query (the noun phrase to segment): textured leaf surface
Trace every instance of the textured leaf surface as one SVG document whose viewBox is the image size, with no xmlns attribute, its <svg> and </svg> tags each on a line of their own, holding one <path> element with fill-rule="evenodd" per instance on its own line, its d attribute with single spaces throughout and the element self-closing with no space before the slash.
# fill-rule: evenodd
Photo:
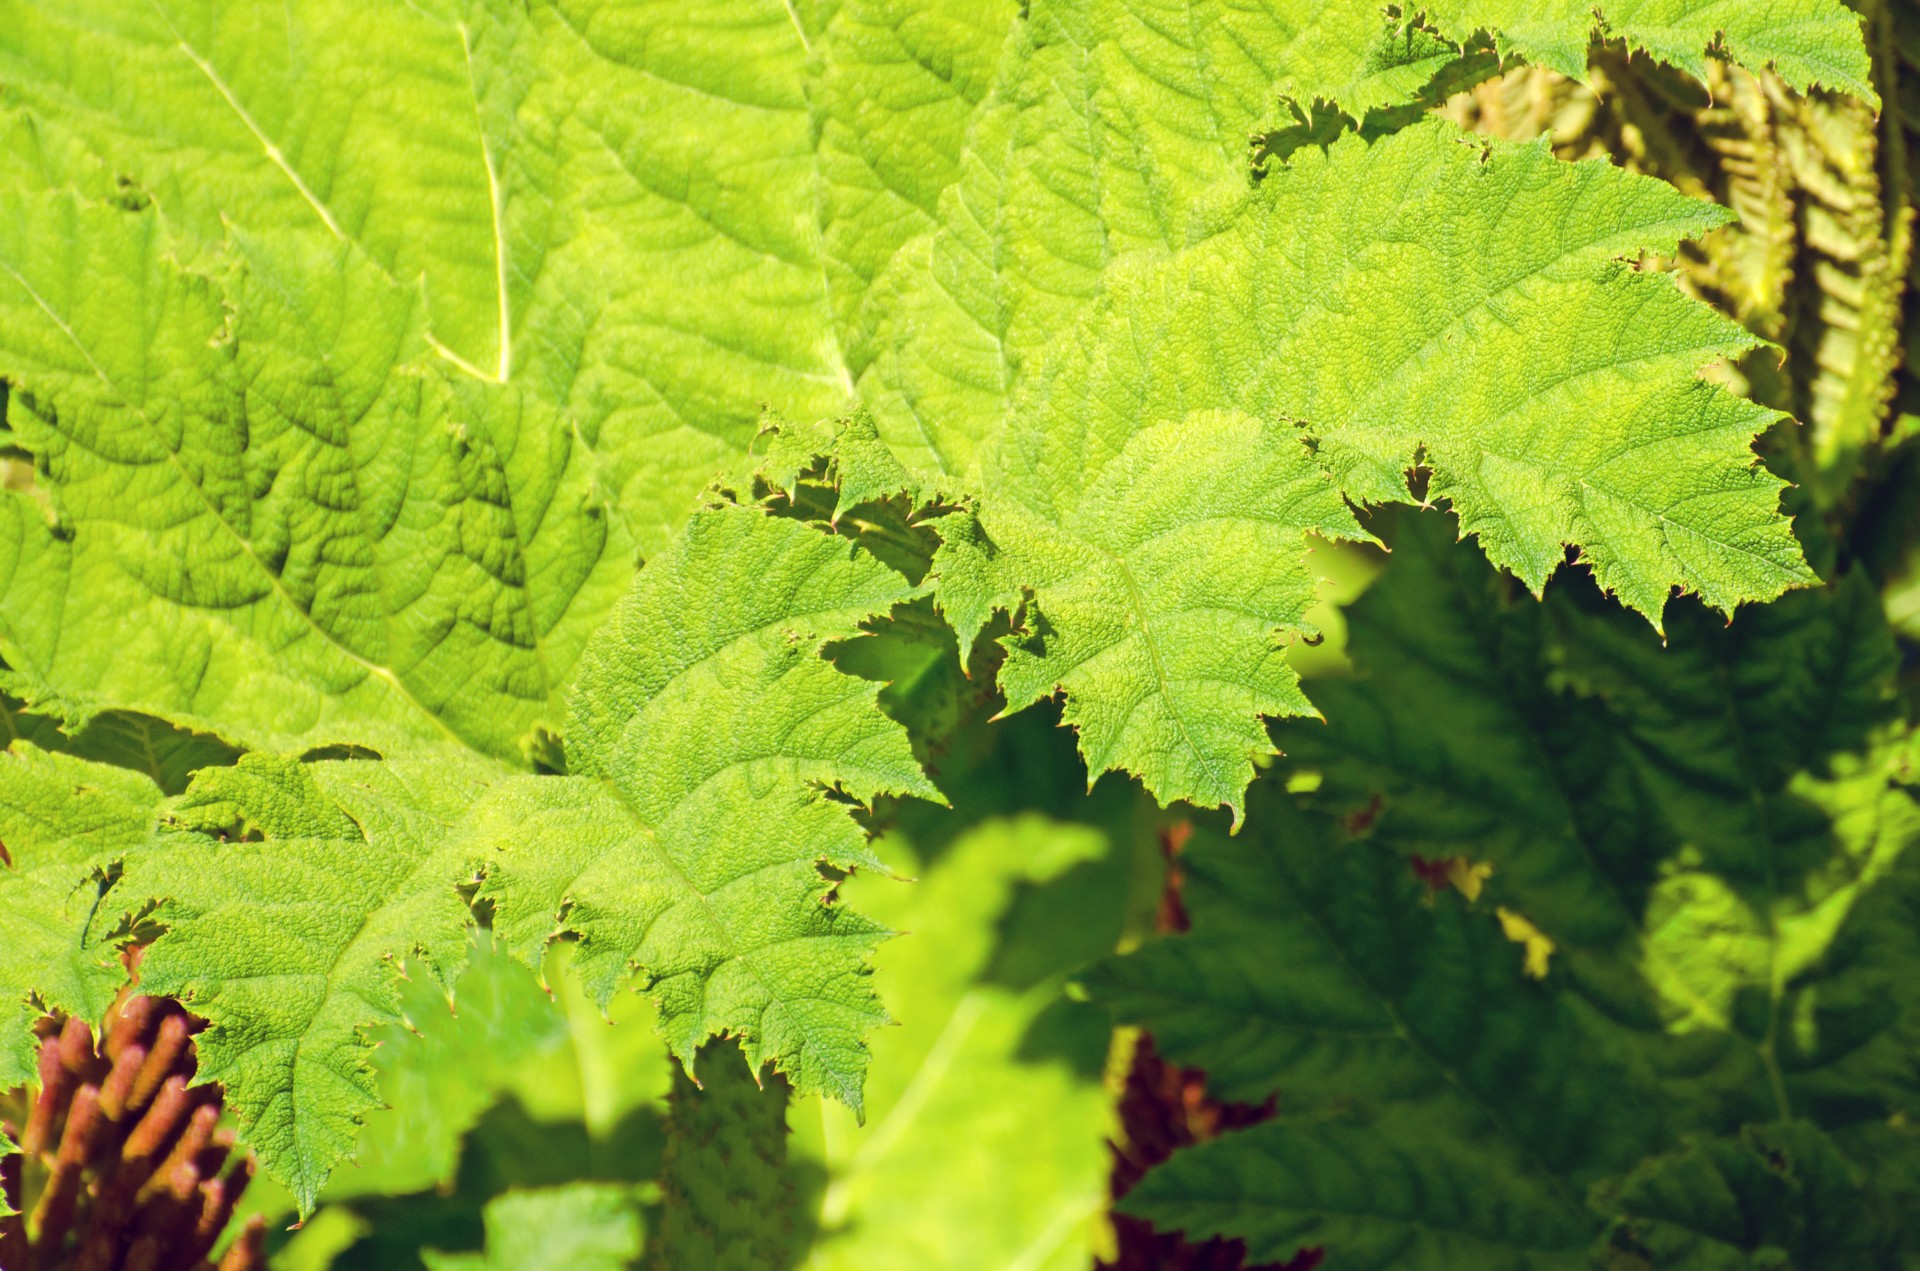
<svg viewBox="0 0 1920 1271">
<path fill-rule="evenodd" d="M 0 1090 L 21 1085 L 35 1076 L 34 1041 L 29 1026 L 46 1008 L 64 1011 L 86 1020 L 99 1021 L 125 977 L 112 939 L 117 933 L 119 913 L 102 902 L 105 872 L 148 843 L 161 805 L 161 793 L 149 779 L 130 771 L 18 744 L 0 752 L 0 914 L 4 914 L 5 938 L 0 944 Z"/>
<path fill-rule="evenodd" d="M 1615 1187 L 1651 1152 L 1681 1152 L 1684 1133 L 1725 1136 L 1790 1115 L 1833 1137 L 1835 1160 L 1877 1161 L 1920 1096 L 1910 1052 L 1912 925 L 1920 822 L 1892 703 L 1884 621 L 1861 589 L 1808 593 L 1741 617 L 1730 630 L 1691 610 L 1664 651 L 1646 630 L 1593 597 L 1514 598 L 1469 548 L 1448 542 L 1431 517 L 1400 517 L 1387 574 L 1350 614 L 1356 680 L 1323 683 L 1331 725 L 1289 725 L 1281 740 L 1318 774 L 1317 811 L 1302 811 L 1276 792 L 1257 801 L 1242 840 L 1197 840 L 1187 856 L 1193 933 L 1108 965 L 1090 983 L 1179 1062 L 1201 1065 L 1222 1097 L 1256 1100 L 1278 1089 L 1287 1116 L 1178 1156 L 1129 1198 L 1136 1211 L 1168 1227 L 1248 1237 L 1255 1256 L 1284 1258 L 1303 1245 L 1326 1245 L 1331 1266 L 1581 1267 L 1605 1229 L 1588 1190 Z M 1425 896 L 1407 856 L 1490 860 L 1477 904 L 1451 889 Z M 1556 945 L 1545 980 L 1532 979 L 1497 917 L 1504 908 L 1536 924 Z M 1884 1213 L 1891 1198 L 1849 1180 L 1845 1204 Z"/>
<path fill-rule="evenodd" d="M 397 963 L 408 958 L 446 989 L 465 961 L 471 913 L 458 889 L 475 875 L 474 855 L 449 829 L 497 770 L 451 750 L 402 761 L 332 761 L 304 764 L 270 756 L 247 756 L 237 767 L 203 772 L 175 808 L 172 819 L 183 831 L 129 864 L 120 894 L 164 899 L 155 917 L 167 927 L 141 964 L 146 989 L 178 997 L 210 1023 L 197 1040 L 200 1077 L 226 1086 L 226 1100 L 259 1156 L 307 1212 L 336 1161 L 350 1153 L 365 1115 L 379 1105 L 368 1029 L 397 1018 L 400 1005 Z M 207 834 L 233 836 L 218 845 Z"/>
<path fill-rule="evenodd" d="M 1459 48 L 1424 24 L 1392 19 L 1376 0 L 1226 4 L 1203 0 L 1142 4 L 1102 0 L 1055 4 L 1042 0 L 1025 7 L 964 132 L 934 129 L 934 140 L 956 146 L 927 167 L 950 181 L 926 206 L 934 223 L 917 237 L 899 239 L 884 270 L 855 270 L 865 291 L 853 302 L 872 318 L 844 342 L 856 384 L 890 446 L 915 470 L 965 474 L 1020 401 L 1022 389 L 1045 363 L 1050 345 L 1110 287 L 1114 269 L 1188 247 L 1240 213 L 1249 135 L 1275 122 L 1278 94 L 1305 106 L 1325 98 L 1353 113 L 1407 101 L 1458 64 Z M 1817 63 L 1833 85 L 1871 94 L 1858 24 L 1837 0 L 1789 0 L 1772 5 L 1720 6 L 1675 16 L 1680 5 L 1621 5 L 1614 29 L 1657 55 L 1696 69 L 1721 24 L 1729 27 L 1735 58 L 1778 59 L 1790 76 Z M 1464 40 L 1478 26 L 1576 26 L 1575 72 L 1583 71 L 1592 10 L 1569 5 L 1551 21 L 1530 7 L 1495 5 L 1459 15 L 1444 30 Z"/>
<path fill-rule="evenodd" d="M 1291 428 L 1242 416 L 1203 412 L 1145 428 L 1120 415 L 1108 429 L 1058 438 L 1050 452 L 1007 467 L 993 486 L 1011 496 L 988 502 L 981 521 L 956 524 L 937 558 L 940 601 L 968 642 L 993 608 L 1022 609 L 1022 591 L 1033 592 L 998 677 L 1012 710 L 1066 690 L 1066 721 L 1078 728 L 1091 774 L 1122 767 L 1137 772 L 1160 799 L 1236 805 L 1253 772 L 1252 757 L 1269 749 L 1260 717 L 1312 713 L 1284 659 L 1285 639 L 1311 632 L 1302 617 L 1314 598 L 1314 579 L 1304 563 L 1306 533 L 1359 537 L 1350 513 Z"/>
<path fill-rule="evenodd" d="M 1694 1268 L 1831 1267 L 1844 1271 L 1892 1265 L 1894 1229 L 1889 1214 L 1877 1211 L 1865 1198 L 1857 1172 L 1817 1128 L 1798 1122 L 1752 1127 L 1738 1137 L 1701 1139 L 1680 1151 L 1648 1162 L 1605 1195 L 1605 1204 L 1620 1215 L 1634 1245 L 1650 1254 L 1656 1265 Z"/>
<path fill-rule="evenodd" d="M 46 473 L 56 517 L 51 525 L 29 496 L 8 493 L 0 510 L 0 646 L 23 693 L 78 713 L 109 706 L 145 710 L 222 733 L 248 745 L 456 739 L 486 753 L 517 758 L 522 735 L 553 712 L 588 625 L 609 605 L 626 572 L 537 435 L 548 417 L 507 390 L 462 389 L 405 360 L 422 348 L 418 297 L 388 280 L 355 249 L 302 236 L 242 240 L 221 279 L 186 271 L 169 255 L 163 222 L 57 196 L 10 198 L 0 245 L 0 325 L 14 431 Z"/>
<path fill-rule="evenodd" d="M 1752 336 L 1682 295 L 1670 280 L 1620 263 L 1720 225 L 1726 213 L 1599 162 L 1564 165 L 1542 147 L 1477 149 L 1438 125 L 1421 125 L 1369 146 L 1351 138 L 1267 178 L 1250 211 L 1225 232 L 1129 278 L 1067 342 L 1034 395 L 1031 426 L 1008 431 L 984 459 L 979 524 L 949 531 L 936 566 L 940 604 L 967 640 L 992 609 L 1028 608 L 1000 678 L 1014 707 L 1063 689 L 1092 771 L 1124 766 L 1162 798 L 1235 804 L 1265 743 L 1259 717 L 1307 712 L 1276 646 L 1313 599 L 1302 532 L 1353 537 L 1358 531 L 1319 467 L 1353 500 L 1406 501 L 1411 466 L 1432 465 L 1428 496 L 1448 499 L 1491 556 L 1538 590 L 1576 544 L 1608 588 L 1658 622 L 1672 587 L 1696 590 L 1724 609 L 1812 579 L 1778 507 L 1779 481 L 1758 468 L 1750 441 L 1774 416 L 1695 377 L 1708 360 L 1752 346 Z M 1320 464 L 1301 445 L 1277 419 L 1301 420 Z"/>
<path fill-rule="evenodd" d="M 270 15 L 246 6 L 9 10 L 1 75 L 47 156 L 86 152 L 132 178 L 159 213 L 25 195 L 10 223 L 5 372 L 14 384 L 14 437 L 35 454 L 57 521 L 26 496 L 7 496 L 0 640 L 17 692 L 71 715 L 126 705 L 205 725 L 252 746 L 371 743 L 389 754 L 448 738 L 514 761 L 556 710 L 583 643 L 626 581 L 632 545 L 664 545 L 697 486 L 738 457 L 762 400 L 809 412 L 848 401 L 813 218 L 818 173 L 807 38 L 784 5 L 673 15 L 676 38 L 651 41 L 652 17 L 479 5 L 396 10 L 370 29 L 347 7 L 306 3 Z M 843 116 L 820 144 L 849 179 L 870 159 L 897 181 L 937 150 L 915 98 L 999 48 L 1003 27 L 928 19 L 903 24 L 885 11 L 847 15 L 849 55 L 834 62 L 833 100 L 858 106 L 882 86 L 897 112 Z M 354 1030 L 376 1010 L 315 1041 L 365 1094 Z M 301 1196 L 351 1135 L 351 1116 L 301 1158 Z M 274 1087 L 265 1065 L 240 1081 L 259 1104 L 309 1101 Z M 860 208 L 851 195 L 834 221 L 841 248 L 861 252 Z M 192 967 L 201 996 L 220 993 L 216 958 Z M 805 825 L 766 828 L 805 855 Z M 130 74 L 146 86 L 137 102 L 112 90 Z M 260 846 L 257 869 L 299 846 Z M 875 234 L 913 233 L 874 211 Z M 869 142 L 860 128 L 877 120 L 894 135 Z M 245 978 L 252 954 L 222 946 Z M 946 127 L 965 123 L 965 83 Z M 176 880 L 151 875 L 126 884 L 165 889 Z M 859 842 L 849 825 L 831 851 Z"/>
<path fill-rule="evenodd" d="M 698 513 L 677 548 L 651 562 L 589 652 L 573 699 L 566 778 L 523 778 L 502 785 L 476 814 L 477 836 L 498 849 L 484 889 L 498 907 L 497 932 L 529 960 L 562 930 L 584 937 L 576 966 L 602 1003 L 641 968 L 673 1051 L 687 1062 L 708 1035 L 736 1033 L 754 1066 L 771 1059 L 803 1090 L 825 1089 L 858 1108 L 865 1031 L 885 1018 L 866 983 L 866 958 L 885 930 L 833 903 L 818 866 L 877 865 L 844 797 L 865 801 L 881 793 L 936 795 L 915 763 L 905 733 L 874 706 L 879 686 L 840 673 L 819 654 L 826 642 L 856 636 L 861 625 L 914 595 L 911 584 L 846 540 L 752 508 L 726 507 Z"/>
<path fill-rule="evenodd" d="M 1063 691 L 1093 768 L 1136 771 L 1158 796 L 1239 806 L 1270 716 L 1309 710 L 1280 657 L 1311 596 L 1302 535 L 1355 532 L 1341 500 L 1409 499 L 1404 469 L 1419 459 L 1492 556 L 1538 589 L 1574 542 L 1622 598 L 1656 617 L 1674 585 L 1728 608 L 1809 578 L 1747 444 L 1770 418 L 1694 381 L 1701 364 L 1749 345 L 1666 283 L 1621 263 L 1719 223 L 1663 187 L 1524 150 L 1474 151 L 1438 125 L 1304 155 L 1249 196 L 1246 141 L 1286 93 L 1362 106 L 1404 100 L 1456 59 L 1447 43 L 1363 0 L 1324 5 L 1067 3 L 618 6 L 434 0 L 368 15 L 343 1 L 0 4 L 0 375 L 7 383 L 5 438 L 33 459 L 35 490 L 0 490 L 0 690 L 76 733 L 148 715 L 210 740 L 147 768 L 166 791 L 239 748 L 372 747 L 387 765 L 265 758 L 201 776 L 180 809 L 189 829 L 259 828 L 259 843 L 178 837 L 129 868 L 119 907 L 166 901 L 150 973 L 214 1017 L 203 1057 L 305 1204 L 371 1104 L 364 1028 L 393 1016 L 397 959 L 451 974 L 469 916 L 456 889 L 484 865 L 504 937 L 529 960 L 565 930 L 600 1001 L 640 967 L 682 1058 L 714 1031 L 857 1104 L 864 1030 L 882 1017 L 863 975 L 878 928 L 837 906 L 818 865 L 873 864 L 848 803 L 930 789 L 873 694 L 818 656 L 917 593 L 849 542 L 740 508 L 694 513 L 694 493 L 716 476 L 740 484 L 762 405 L 804 420 L 868 408 L 874 466 L 838 465 L 841 496 L 905 472 L 986 496 L 944 525 L 939 602 L 961 628 L 962 659 L 997 609 L 1021 617 L 1000 681 L 1014 707 Z M 1720 20 L 1736 55 L 1852 65 L 1857 39 L 1825 0 L 1783 0 L 1718 19 L 1646 0 L 1610 27 L 1661 56 L 1694 57 Z M 570 714 L 566 778 L 501 775 L 559 762 L 552 732 Z M 1570 48 L 1558 16 L 1509 38 Z M 640 555 L 654 562 L 589 655 Z"/>
<path fill-rule="evenodd" d="M 1281 728 L 1280 741 L 1299 762 L 1323 771 L 1322 801 L 1353 809 L 1380 795 L 1376 837 L 1404 853 L 1437 860 L 1461 854 L 1494 866 L 1489 899 L 1513 905 L 1555 942 L 1562 967 L 1587 993 L 1621 1011 L 1653 1010 L 1679 1029 L 1725 1032 L 1765 1047 L 1796 1013 L 1849 1000 L 1834 987 L 1790 989 L 1826 951 L 1841 916 L 1920 831 L 1900 753 L 1878 735 L 1901 714 L 1891 692 L 1895 653 L 1875 597 L 1858 577 L 1830 592 L 1802 593 L 1742 614 L 1730 630 L 1691 606 L 1664 647 L 1586 592 L 1551 596 L 1545 607 L 1515 600 L 1491 572 L 1425 518 L 1397 517 L 1388 577 L 1349 611 L 1350 646 L 1361 677 L 1319 685 L 1332 726 Z M 1456 722 L 1445 732 L 1423 727 L 1433 717 Z M 1773 1063 L 1750 1050 L 1743 1063 Z"/>
<path fill-rule="evenodd" d="M 802 1214 L 795 1176 L 789 1169 L 789 1111 L 792 1087 L 780 1074 L 749 1070 L 732 1043 L 718 1040 L 701 1049 L 698 1086 L 691 1075 L 694 1063 L 674 1069 L 659 1178 L 660 1200 L 658 1229 L 650 1250 L 650 1261 L 663 1271 L 694 1266 L 733 1271 L 766 1266 L 791 1266 L 802 1256 L 809 1231 Z"/>
<path fill-rule="evenodd" d="M 833 402 L 838 372 L 817 251 L 787 208 L 811 203 L 812 164 L 804 37 L 779 3 L 676 12 L 672 40 L 648 41 L 654 15 L 561 5 L 439 4 L 394 8 L 370 26 L 353 6 L 323 1 L 265 11 L 248 4 L 85 5 L 59 13 L 18 5 L 5 15 L 5 76 L 48 129 L 71 133 L 152 192 L 195 244 L 218 242 L 228 223 L 256 233 L 297 229 L 349 244 L 404 286 L 422 280 L 435 343 L 451 367 L 518 384 L 575 414 L 540 443 L 591 463 L 651 547 L 682 515 L 677 506 L 747 438 L 757 401 L 771 395 L 811 410 Z M 708 289 L 730 290 L 742 303 L 705 304 Z M 146 86 L 136 100 L 114 90 L 127 81 Z"/>
<path fill-rule="evenodd" d="M 1629 47 L 1705 79 L 1707 51 L 1720 47 L 1731 60 L 1755 70 L 1769 66 L 1798 90 L 1816 85 L 1877 102 L 1862 41 L 1859 16 L 1838 0 L 1745 0 L 1741 3 L 1702 3 L 1698 0 L 1606 0 L 1598 6 L 1578 0 L 1434 0 L 1421 6 L 1429 22 L 1458 39 L 1484 28 L 1495 33 L 1502 47 L 1573 78 L 1584 78 L 1590 39 L 1596 34 L 1623 38 Z"/>
<path fill-rule="evenodd" d="M 1186 894 L 1194 931 L 1095 973 L 1089 986 L 1128 1020 L 1150 1027 L 1163 1054 L 1204 1067 L 1217 1097 L 1258 1102 L 1277 1087 L 1285 1090 L 1289 1116 L 1178 1155 L 1128 1196 L 1127 1208 L 1170 1230 L 1242 1236 L 1256 1259 L 1284 1261 L 1302 1246 L 1327 1245 L 1350 1267 L 1578 1267 L 1591 1237 L 1582 1202 L 1585 1181 L 1637 1162 L 1656 1142 L 1660 1105 L 1619 1095 L 1648 1085 L 1631 1056 L 1519 975 L 1518 956 L 1489 914 L 1469 912 L 1455 897 L 1423 906 L 1417 881 L 1400 860 L 1366 845 L 1341 845 L 1332 826 L 1293 814 L 1283 802 L 1254 805 L 1246 834 L 1188 847 Z"/>
<path fill-rule="evenodd" d="M 1410 95 L 1453 51 L 1428 38 L 1404 52 L 1372 0 L 1238 5 L 1205 0 L 1158 4 L 1040 0 L 1010 32 L 991 89 L 976 111 L 927 231 L 900 245 L 888 268 L 870 282 L 866 303 L 875 315 L 866 358 L 855 366 L 858 387 L 888 444 L 915 471 L 963 476 L 971 471 L 983 444 L 1004 426 L 1050 347 L 1104 292 L 1117 266 L 1180 249 L 1216 230 L 1245 201 L 1248 135 L 1272 119 L 1278 88 L 1308 97 L 1336 92 L 1371 103 Z"/>
</svg>

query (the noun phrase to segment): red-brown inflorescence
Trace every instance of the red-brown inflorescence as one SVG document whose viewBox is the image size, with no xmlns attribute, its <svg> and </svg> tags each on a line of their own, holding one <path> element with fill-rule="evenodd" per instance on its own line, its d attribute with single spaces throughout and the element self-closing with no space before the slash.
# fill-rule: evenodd
<svg viewBox="0 0 1920 1271">
<path fill-rule="evenodd" d="M 0 1164 L 0 1187 L 16 1216 L 0 1219 L 0 1271 L 215 1271 L 212 1254 L 254 1172 L 251 1157 L 235 1152 L 232 1132 L 220 1128 L 221 1092 L 214 1086 L 193 1087 L 195 1022 L 176 1002 L 145 996 L 124 996 L 109 1013 L 100 1045 L 81 1019 L 42 1023 L 38 1080 L 23 1125 L 5 1126 L 23 1151 Z M 217 1264 L 218 1271 L 250 1271 L 264 1266 L 263 1224 L 254 1218 L 227 1248 Z"/>
</svg>

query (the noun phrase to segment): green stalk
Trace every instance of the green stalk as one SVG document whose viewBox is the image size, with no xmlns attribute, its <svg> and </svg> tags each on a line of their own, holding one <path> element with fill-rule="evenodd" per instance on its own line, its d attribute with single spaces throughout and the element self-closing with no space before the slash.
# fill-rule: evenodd
<svg viewBox="0 0 1920 1271">
<path fill-rule="evenodd" d="M 769 1069 L 764 1074 L 764 1086 L 746 1066 L 736 1042 L 724 1039 L 705 1044 L 696 1057 L 697 1086 L 675 1062 L 661 1175 L 662 1203 L 658 1231 L 650 1242 L 650 1271 L 762 1271 L 794 1265 L 803 1249 L 806 1234 L 793 1181 L 787 1170 L 787 1109 L 791 1090 L 785 1077 Z"/>
</svg>

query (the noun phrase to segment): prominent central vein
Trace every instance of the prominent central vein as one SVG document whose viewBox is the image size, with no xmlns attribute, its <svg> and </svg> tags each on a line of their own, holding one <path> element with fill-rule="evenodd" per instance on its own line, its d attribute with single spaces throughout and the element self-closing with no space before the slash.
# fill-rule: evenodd
<svg viewBox="0 0 1920 1271">
<path fill-rule="evenodd" d="M 803 50 L 810 55 L 812 49 L 803 25 L 792 0 L 782 0 L 788 17 L 800 41 Z"/>
<path fill-rule="evenodd" d="M 480 91 L 474 69 L 472 47 L 468 29 L 464 23 L 458 26 L 464 54 L 482 158 L 488 184 L 493 232 L 499 332 L 497 366 L 493 378 L 502 383 L 508 382 L 512 367 L 511 312 L 508 285 L 508 256 L 505 238 L 503 194 L 481 107 Z"/>
<path fill-rule="evenodd" d="M 181 38 L 176 46 L 204 75 L 262 148 L 266 156 L 289 181 L 335 238 L 344 240 L 347 236 L 327 207 L 308 186 L 277 145 L 266 134 L 207 59 Z"/>
</svg>

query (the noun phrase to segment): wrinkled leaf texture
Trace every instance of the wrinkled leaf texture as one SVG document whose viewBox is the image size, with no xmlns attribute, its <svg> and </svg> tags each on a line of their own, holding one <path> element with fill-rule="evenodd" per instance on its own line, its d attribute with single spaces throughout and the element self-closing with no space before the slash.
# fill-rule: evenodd
<svg viewBox="0 0 1920 1271">
<path fill-rule="evenodd" d="M 1324 1245 L 1328 1267 L 1586 1267 L 1605 1250 L 1660 1266 L 1895 1266 L 1913 1251 L 1913 1114 L 1920 1101 L 1914 1034 L 1920 826 L 1910 728 L 1892 694 L 1893 646 L 1873 592 L 1856 578 L 1742 614 L 1730 628 L 1689 605 L 1664 646 L 1592 595 L 1561 587 L 1535 605 L 1427 517 L 1398 519 L 1387 573 L 1350 613 L 1355 679 L 1323 686 L 1330 725 L 1287 728 L 1303 798 L 1263 782 L 1247 833 L 1230 840 L 1202 830 L 1186 857 L 1193 930 L 1097 969 L 1089 986 L 1179 1062 L 1202 1066 L 1222 1098 L 1279 1100 L 1277 1119 L 1177 1155 L 1124 1202 L 1166 1228 L 1242 1237 L 1259 1260 Z M 1424 887 L 1409 864 L 1461 855 L 1493 865 L 1478 901 Z M 1495 911 L 1522 914 L 1555 944 L 1544 980 L 1528 976 Z"/>
<path fill-rule="evenodd" d="M 1361 109 L 1408 99 L 1483 25 L 1523 55 L 1576 61 L 1593 18 L 1472 5 L 1399 27 L 1375 4 L 1082 3 L 612 6 L 443 0 L 366 12 L 344 2 L 44 5 L 0 3 L 0 376 L 8 385 L 5 445 L 32 460 L 36 489 L 0 491 L 0 687 L 70 739 L 127 717 L 163 721 L 221 760 L 170 806 L 181 772 L 159 773 L 110 845 L 82 801 L 10 848 L 6 887 L 34 887 L 29 953 L 8 952 L 5 1063 L 20 1065 L 28 1003 L 97 1014 L 128 921 L 162 924 L 145 973 L 212 1019 L 201 1050 L 268 1165 L 308 1204 L 374 1098 L 364 1031 L 394 1012 L 393 963 L 413 956 L 446 984 L 463 956 L 464 888 L 485 887 L 523 957 L 564 931 L 602 999 L 638 964 L 682 1057 L 715 1031 L 857 1105 L 867 1028 L 883 1018 L 863 973 L 878 928 L 836 908 L 813 863 L 872 864 L 843 800 L 931 790 L 863 682 L 837 683 L 818 651 L 918 593 L 842 537 L 695 496 L 713 480 L 744 488 L 761 405 L 800 421 L 866 409 L 878 441 L 913 481 L 970 496 L 942 520 L 932 595 L 969 646 L 999 608 L 1018 618 L 1001 683 L 1015 707 L 1062 690 L 1092 772 L 1132 771 L 1161 799 L 1241 806 L 1267 716 L 1310 713 L 1278 646 L 1305 631 L 1304 533 L 1358 534 L 1345 503 L 1411 499 L 1402 468 L 1419 456 L 1490 555 L 1538 589 L 1572 542 L 1621 598 L 1657 621 L 1674 585 L 1728 608 L 1809 579 L 1748 442 L 1772 417 L 1694 379 L 1749 338 L 1627 262 L 1713 228 L 1723 214 L 1606 167 L 1558 165 L 1541 149 L 1468 146 L 1439 124 L 1305 154 L 1250 188 L 1245 139 L 1283 116 L 1280 94 Z M 1844 90 L 1866 83 L 1856 23 L 1835 0 L 1773 0 L 1724 20 L 1731 54 Z M 1647 2 L 1606 7 L 1604 30 L 1691 67 L 1723 21 Z M 21 750 L 0 771 L 11 784 L 41 761 Z"/>
</svg>

